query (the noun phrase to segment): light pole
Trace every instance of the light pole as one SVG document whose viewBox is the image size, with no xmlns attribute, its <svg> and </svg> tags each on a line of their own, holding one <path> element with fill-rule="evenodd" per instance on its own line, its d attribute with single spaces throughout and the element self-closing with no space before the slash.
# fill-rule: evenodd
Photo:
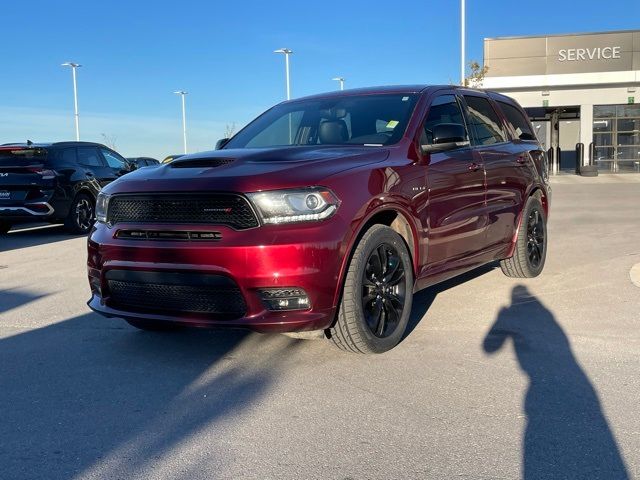
<svg viewBox="0 0 640 480">
<path fill-rule="evenodd" d="M 183 136 L 184 154 L 187 154 L 187 144 L 186 121 L 186 115 L 185 96 L 189 93 L 180 89 L 179 91 L 172 92 L 181 96 L 182 106 L 182 116 L 183 132 Z"/>
<path fill-rule="evenodd" d="M 289 101 L 291 97 L 290 94 L 290 82 L 289 59 L 289 55 L 293 53 L 293 51 L 287 48 L 280 48 L 282 49 L 275 50 L 274 53 L 279 53 L 284 54 L 285 58 L 286 81 L 286 97 Z"/>
<path fill-rule="evenodd" d="M 335 77 L 331 80 L 338 81 L 340 85 L 340 89 L 341 91 L 344 90 L 344 84 L 345 80 L 344 77 Z"/>
<path fill-rule="evenodd" d="M 465 0 L 461 0 L 461 62 L 460 66 L 461 84 L 462 86 L 466 86 L 465 83 L 465 31 L 466 26 L 465 25 L 466 21 L 465 4 Z"/>
<path fill-rule="evenodd" d="M 76 69 L 82 65 L 72 62 L 66 62 L 60 65 L 63 66 L 67 66 L 72 68 L 73 87 L 74 93 L 74 113 L 75 123 L 76 137 L 76 141 L 80 141 L 79 126 L 78 99 L 77 98 L 77 90 Z"/>
</svg>

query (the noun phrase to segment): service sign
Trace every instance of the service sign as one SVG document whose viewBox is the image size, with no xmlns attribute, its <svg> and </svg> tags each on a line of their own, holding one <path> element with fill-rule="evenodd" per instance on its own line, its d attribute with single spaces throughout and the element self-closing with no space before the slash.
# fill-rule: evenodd
<svg viewBox="0 0 640 480">
<path fill-rule="evenodd" d="M 608 33 L 510 38 L 486 39 L 484 49 L 485 63 L 489 68 L 487 77 L 506 76 L 585 73 L 640 70 L 640 30 Z"/>
</svg>

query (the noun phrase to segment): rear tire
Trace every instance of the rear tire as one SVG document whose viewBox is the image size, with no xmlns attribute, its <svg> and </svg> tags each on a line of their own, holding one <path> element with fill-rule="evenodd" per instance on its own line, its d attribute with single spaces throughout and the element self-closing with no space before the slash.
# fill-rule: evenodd
<svg viewBox="0 0 640 480">
<path fill-rule="evenodd" d="M 169 322 L 161 321 L 132 320 L 131 320 L 126 320 L 130 325 L 138 329 L 146 331 L 165 332 L 177 331 L 183 329 L 184 327 Z"/>
<path fill-rule="evenodd" d="M 68 215 L 64 224 L 67 231 L 72 234 L 88 234 L 92 227 L 95 221 L 95 203 L 92 197 L 87 194 L 81 193 L 74 198 Z"/>
<path fill-rule="evenodd" d="M 385 352 L 396 346 L 404 335 L 411 311 L 413 286 L 413 270 L 411 258 L 403 238 L 390 228 L 383 225 L 373 225 L 364 235 L 356 247 L 346 275 L 342 298 L 335 324 L 327 331 L 327 335 L 336 347 L 349 352 L 368 354 Z"/>
<path fill-rule="evenodd" d="M 543 270 L 546 258 L 547 248 L 547 237 L 546 216 L 539 197 L 533 196 L 528 199 L 524 209 L 513 256 L 500 262 L 501 269 L 506 276 L 516 278 L 530 278 L 538 276 Z"/>
<path fill-rule="evenodd" d="M 0 234 L 4 234 L 8 233 L 12 226 L 10 223 L 2 221 L 0 221 Z"/>
</svg>

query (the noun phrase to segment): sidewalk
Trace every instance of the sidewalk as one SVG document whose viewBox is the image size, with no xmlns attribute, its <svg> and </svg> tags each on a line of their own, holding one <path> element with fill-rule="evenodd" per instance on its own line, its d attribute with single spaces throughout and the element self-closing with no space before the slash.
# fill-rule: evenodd
<svg viewBox="0 0 640 480">
<path fill-rule="evenodd" d="M 579 175 L 564 173 L 550 176 L 550 181 L 552 185 L 557 184 L 566 184 L 570 185 L 579 184 L 607 184 L 616 183 L 621 184 L 640 183 L 640 174 L 631 173 L 627 174 L 601 174 L 596 177 L 583 177 Z"/>
</svg>

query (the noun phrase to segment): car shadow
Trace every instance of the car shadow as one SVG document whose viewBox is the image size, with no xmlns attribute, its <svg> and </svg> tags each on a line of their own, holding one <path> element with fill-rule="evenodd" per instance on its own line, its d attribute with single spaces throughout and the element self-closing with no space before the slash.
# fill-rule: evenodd
<svg viewBox="0 0 640 480">
<path fill-rule="evenodd" d="M 146 471 L 165 461 L 170 462 L 175 449 L 197 437 L 203 430 L 208 432 L 206 451 L 192 452 L 196 459 L 206 454 L 208 461 L 217 441 L 224 447 L 224 439 L 216 435 L 222 426 L 258 402 L 274 381 L 279 364 L 300 346 L 300 341 L 278 336 L 267 336 L 241 331 L 186 330 L 169 334 L 137 331 L 118 320 L 108 320 L 93 314 L 87 314 L 52 325 L 0 339 L 0 462 L 3 478 L 76 478 L 80 477 L 123 478 Z M 214 459 L 219 464 L 234 462 L 232 451 L 228 457 Z M 275 341 L 272 349 L 260 347 Z"/>
<path fill-rule="evenodd" d="M 0 252 L 3 252 L 17 249 L 58 242 L 81 237 L 84 235 L 74 235 L 70 234 L 65 230 L 63 225 L 32 225 L 26 225 L 14 226 L 8 233 L 0 236 Z"/>
<path fill-rule="evenodd" d="M 42 294 L 20 289 L 5 289 L 0 291 L 0 313 L 4 313 L 46 296 L 48 294 Z"/>
<path fill-rule="evenodd" d="M 422 290 L 414 294 L 412 308 L 408 323 L 402 341 L 406 339 L 420 323 L 438 295 L 447 290 L 486 274 L 493 270 L 497 267 L 498 263 L 491 263 L 482 266 L 453 278 Z"/>
<path fill-rule="evenodd" d="M 523 285 L 513 287 L 511 305 L 501 310 L 495 322 L 484 339 L 483 348 L 486 353 L 494 354 L 504 347 L 506 341 L 511 339 L 520 367 L 529 377 L 529 385 L 524 401 L 524 406 L 527 422 L 523 445 L 523 476 L 524 480 L 541 479 L 590 478 L 629 479 L 628 474 L 616 441 L 610 429 L 596 392 L 589 379 L 574 357 L 569 340 L 551 312 Z"/>
</svg>

